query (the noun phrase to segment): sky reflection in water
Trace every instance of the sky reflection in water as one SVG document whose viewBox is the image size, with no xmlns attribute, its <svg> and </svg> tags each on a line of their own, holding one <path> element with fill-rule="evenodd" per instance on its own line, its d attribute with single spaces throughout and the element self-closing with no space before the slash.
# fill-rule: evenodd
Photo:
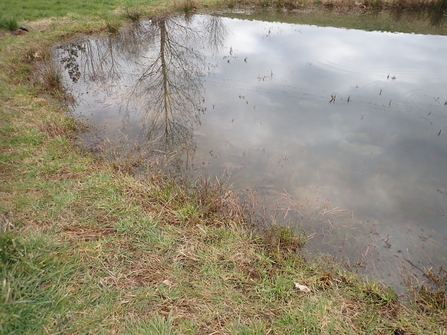
<svg viewBox="0 0 447 335">
<path fill-rule="evenodd" d="M 140 23 L 139 27 L 114 36 L 88 39 L 61 46 L 58 53 L 75 96 L 80 98 L 75 114 L 87 116 L 94 124 L 102 126 L 102 138 L 124 137 L 151 144 L 154 152 L 179 152 L 177 164 L 216 173 L 223 170 L 230 171 L 235 188 L 252 187 L 283 210 L 281 215 L 300 220 L 302 226 L 315 234 L 308 247 L 350 257 L 350 262 L 364 266 L 363 270 L 396 280 L 396 267 L 404 258 L 425 266 L 430 262 L 439 267 L 446 264 L 447 206 L 447 73 L 445 61 L 447 38 L 442 36 L 387 33 L 223 18 L 214 16 L 196 15 L 186 21 L 181 17 Z M 315 209 L 325 212 L 329 215 L 315 215 Z"/>
</svg>

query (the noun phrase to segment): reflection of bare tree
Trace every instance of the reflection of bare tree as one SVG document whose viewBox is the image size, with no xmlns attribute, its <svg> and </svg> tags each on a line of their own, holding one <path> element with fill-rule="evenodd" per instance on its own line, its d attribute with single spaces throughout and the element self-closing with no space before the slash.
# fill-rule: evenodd
<svg viewBox="0 0 447 335">
<path fill-rule="evenodd" d="M 129 61 L 136 60 L 141 57 L 147 44 L 151 42 L 148 38 L 149 27 L 140 25 L 136 26 L 134 25 L 124 29 L 118 34 L 113 34 L 102 37 L 85 39 L 79 41 L 68 43 L 59 47 L 58 56 L 65 69 L 66 69 L 71 80 L 75 83 L 82 79 L 83 83 L 86 87 L 93 86 L 97 89 L 107 90 L 111 83 L 115 84 L 124 76 L 123 60 Z"/>
<path fill-rule="evenodd" d="M 443 26 L 446 20 L 447 0 L 436 0 L 431 6 L 423 9 L 417 8 L 412 9 L 414 10 L 408 10 L 400 9 L 392 11 L 393 18 L 397 21 L 411 19 L 409 20 L 425 21 L 429 21 L 432 26 L 439 27 Z"/>
<path fill-rule="evenodd" d="M 154 51 L 150 57 L 150 62 L 136 82 L 131 93 L 131 99 L 132 103 L 140 106 L 143 122 L 146 127 L 145 132 L 147 141 L 153 143 L 157 138 L 159 150 L 166 152 L 176 151 L 185 154 L 187 159 L 195 152 L 195 144 L 193 140 L 193 129 L 200 121 L 199 117 L 202 91 L 201 78 L 204 66 L 204 60 L 197 47 L 200 37 L 197 31 L 175 19 L 155 19 L 151 23 L 155 29 L 158 39 L 153 47 Z"/>
<path fill-rule="evenodd" d="M 121 79 L 122 67 L 119 61 L 120 57 L 114 47 L 113 37 L 109 36 L 102 39 L 91 39 L 70 43 L 60 47 L 59 53 L 61 61 L 67 71 L 70 78 L 74 83 L 78 82 L 85 87 L 87 91 L 91 91 L 96 92 L 101 91 L 109 95 L 113 94 L 113 87 L 117 86 Z M 114 86 L 110 85 L 111 81 L 116 84 Z"/>
<path fill-rule="evenodd" d="M 114 35 L 114 46 L 119 52 L 121 58 L 127 62 L 132 62 L 137 63 L 142 56 L 147 52 L 148 46 L 154 42 L 155 34 L 155 30 L 149 22 L 137 22 L 122 28 L 118 34 Z"/>
<path fill-rule="evenodd" d="M 182 156 L 187 159 L 196 152 L 193 137 L 194 127 L 200 123 L 200 113 L 205 111 L 201 106 L 203 102 L 201 78 L 205 69 L 205 60 L 200 50 L 204 47 L 202 44 L 205 40 L 209 49 L 218 50 L 224 41 L 227 30 L 218 16 L 202 17 L 200 26 L 195 25 L 194 17 L 187 20 L 176 17 L 155 19 L 141 22 L 130 28 L 121 30 L 119 34 L 98 38 L 88 39 L 61 47 L 59 56 L 73 82 L 81 81 L 89 91 L 100 90 L 110 96 L 126 98 L 127 103 L 121 102 L 120 110 L 124 112 L 124 122 L 129 122 L 132 113 L 137 112 L 140 116 L 145 142 L 150 144 L 155 151 L 168 153 L 177 152 L 177 164 L 181 164 Z"/>
<path fill-rule="evenodd" d="M 215 15 L 211 15 L 204 25 L 204 29 L 208 34 L 208 45 L 211 50 L 218 52 L 223 45 L 225 40 L 228 33 L 227 27 L 226 27 L 221 18 Z"/>
<path fill-rule="evenodd" d="M 447 0 L 437 0 L 435 4 L 433 6 L 430 11 L 430 21 L 433 26 L 442 26 L 445 21 L 446 17 L 447 5 Z"/>
</svg>

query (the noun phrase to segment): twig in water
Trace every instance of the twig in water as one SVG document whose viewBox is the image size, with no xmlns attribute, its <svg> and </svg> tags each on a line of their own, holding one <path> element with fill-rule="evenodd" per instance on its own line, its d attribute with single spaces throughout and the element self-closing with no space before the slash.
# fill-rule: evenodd
<svg viewBox="0 0 447 335">
<path fill-rule="evenodd" d="M 447 237 L 446 237 L 433 229 L 431 230 L 436 233 L 436 234 L 440 236 L 446 240 L 447 240 Z"/>
<path fill-rule="evenodd" d="M 420 267 L 417 266 L 412 262 L 408 259 L 404 257 L 403 258 L 403 259 L 415 268 L 422 272 L 422 274 L 425 274 L 425 270 L 424 272 Z"/>
<path fill-rule="evenodd" d="M 366 257 L 368 254 L 370 248 L 370 244 L 369 246 L 368 244 L 365 250 L 365 254 L 364 252 L 363 257 Z"/>
</svg>

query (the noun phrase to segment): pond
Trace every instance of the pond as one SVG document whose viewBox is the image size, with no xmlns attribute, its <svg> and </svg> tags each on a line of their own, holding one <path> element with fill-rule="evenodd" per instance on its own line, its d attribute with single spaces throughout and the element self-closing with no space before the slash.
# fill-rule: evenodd
<svg viewBox="0 0 447 335">
<path fill-rule="evenodd" d="M 95 131 L 83 136 L 89 147 L 111 148 L 114 155 L 133 153 L 153 161 L 168 156 L 172 173 L 217 174 L 228 173 L 235 189 L 254 189 L 259 198 L 278 213 L 274 219 L 306 230 L 309 240 L 305 249 L 310 252 L 321 251 L 342 259 L 359 270 L 397 286 L 401 284 L 402 276 L 422 275 L 422 270 L 432 266 L 434 274 L 447 264 L 447 95 L 446 36 L 373 31 L 258 20 L 252 16 L 229 17 L 203 14 L 145 20 L 106 36 L 88 36 L 57 47 L 56 56 L 64 74 L 64 82 L 76 99 L 73 114 L 95 125 Z"/>
</svg>

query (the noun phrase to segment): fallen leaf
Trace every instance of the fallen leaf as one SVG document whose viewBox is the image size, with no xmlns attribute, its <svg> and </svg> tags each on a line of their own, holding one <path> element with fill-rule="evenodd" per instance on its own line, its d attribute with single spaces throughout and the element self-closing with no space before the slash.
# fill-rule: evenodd
<svg viewBox="0 0 447 335">
<path fill-rule="evenodd" d="M 311 291 L 307 286 L 303 285 L 300 284 L 295 282 L 294 284 L 297 289 L 304 292 L 311 292 Z"/>
<path fill-rule="evenodd" d="M 170 280 L 166 279 L 167 280 L 163 280 L 162 283 L 167 286 L 169 287 L 173 286 L 173 284 Z"/>
</svg>

